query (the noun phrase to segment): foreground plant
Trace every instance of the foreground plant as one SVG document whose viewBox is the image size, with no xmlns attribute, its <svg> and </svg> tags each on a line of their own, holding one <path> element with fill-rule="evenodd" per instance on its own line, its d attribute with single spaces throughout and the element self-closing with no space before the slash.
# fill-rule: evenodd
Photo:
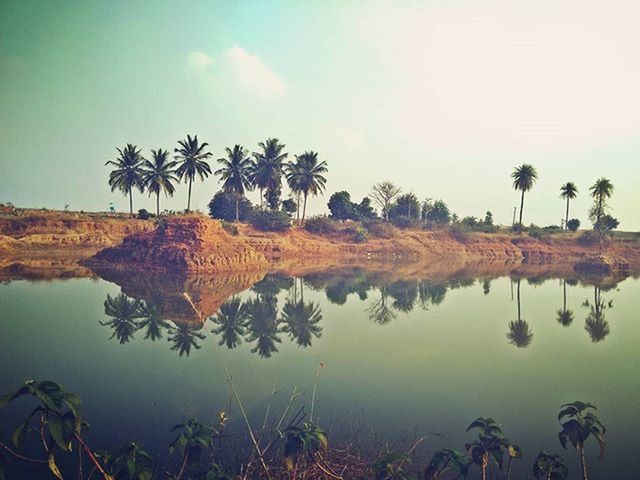
<svg viewBox="0 0 640 480">
<path fill-rule="evenodd" d="M 488 467 L 491 460 L 501 469 L 503 464 L 504 450 L 510 446 L 509 440 L 505 439 L 500 426 L 491 418 L 487 418 L 479 417 L 471 423 L 467 429 L 467 432 L 474 429 L 479 429 L 478 439 L 471 443 L 466 445 L 466 449 L 471 456 L 472 462 L 480 466 L 482 475 L 482 480 L 486 480 Z"/>
<path fill-rule="evenodd" d="M 322 471 L 331 476 L 336 477 L 324 464 L 323 453 L 328 449 L 328 437 L 326 433 L 312 422 L 305 422 L 302 427 L 293 426 L 288 428 L 285 432 L 284 461 L 287 468 L 292 474 L 292 478 L 296 478 L 297 471 L 300 466 L 304 467 L 309 462 L 318 466 Z"/>
<path fill-rule="evenodd" d="M 568 477 L 569 471 L 566 465 L 564 464 L 561 456 L 549 453 L 545 451 L 541 451 L 535 461 L 533 467 L 533 473 L 535 478 L 539 480 L 564 480 Z"/>
<path fill-rule="evenodd" d="M 449 472 L 454 472 L 457 478 L 466 478 L 468 474 L 471 464 L 471 460 L 464 454 L 455 450 L 449 449 L 443 449 L 435 452 L 430 462 L 425 471 L 425 480 L 437 480 Z"/>
<path fill-rule="evenodd" d="M 582 472 L 583 480 L 588 480 L 587 466 L 584 451 L 585 442 L 592 436 L 599 442 L 600 452 L 599 458 L 602 458 L 606 452 L 606 443 L 604 437 L 606 432 L 606 428 L 592 411 L 596 409 L 595 405 L 578 401 L 567 404 L 563 405 L 558 417 L 561 424 L 562 429 L 558 434 L 561 445 L 566 449 L 567 441 L 578 451 Z"/>
</svg>

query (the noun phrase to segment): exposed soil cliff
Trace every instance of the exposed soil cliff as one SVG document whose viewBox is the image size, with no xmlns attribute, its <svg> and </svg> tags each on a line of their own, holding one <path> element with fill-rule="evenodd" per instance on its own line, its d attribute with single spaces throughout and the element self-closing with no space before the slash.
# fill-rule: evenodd
<svg viewBox="0 0 640 480">
<path fill-rule="evenodd" d="M 243 240 L 232 236 L 223 229 L 220 222 L 201 216 L 188 216 L 164 218 L 153 231 L 134 234 L 125 238 L 122 244 L 102 250 L 85 262 L 88 266 L 132 268 L 143 268 L 147 270 L 187 272 L 232 272 L 252 270 L 266 270 L 268 263 L 264 255 L 258 252 Z"/>
</svg>

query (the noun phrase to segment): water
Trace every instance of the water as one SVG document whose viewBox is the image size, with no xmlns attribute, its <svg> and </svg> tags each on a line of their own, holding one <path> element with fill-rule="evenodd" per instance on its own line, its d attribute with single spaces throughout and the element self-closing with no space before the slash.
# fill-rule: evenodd
<svg viewBox="0 0 640 480">
<path fill-rule="evenodd" d="M 357 441 L 363 447 L 376 448 L 384 438 L 399 448 L 408 448 L 418 436 L 425 435 L 424 452 L 447 446 L 461 450 L 474 435 L 465 433 L 466 426 L 477 416 L 492 416 L 501 424 L 506 435 L 525 451 L 525 457 L 513 466 L 518 478 L 530 478 L 531 464 L 541 448 L 562 454 L 573 474 L 579 471 L 574 450 L 563 451 L 558 442 L 557 414 L 561 404 L 581 399 L 598 405 L 598 414 L 607 427 L 608 455 L 598 461 L 595 442 L 586 449 L 592 478 L 640 479 L 639 439 L 640 363 L 638 359 L 640 282 L 632 277 L 618 282 L 608 279 L 595 285 L 575 279 L 508 277 L 419 279 L 353 270 L 339 274 L 319 274 L 298 278 L 273 275 L 252 286 L 255 278 L 152 278 L 127 274 L 103 275 L 110 280 L 82 278 L 41 282 L 15 281 L 0 286 L 0 393 L 12 391 L 28 378 L 56 380 L 83 398 L 85 416 L 91 425 L 90 441 L 94 448 L 112 448 L 134 438 L 156 454 L 165 452 L 171 426 L 192 417 L 211 420 L 220 409 L 229 412 L 232 426 L 242 430 L 240 415 L 233 403 L 223 367 L 228 368 L 253 423 L 260 423 L 275 384 L 272 417 L 281 412 L 295 386 L 308 405 L 318 371 L 315 414 L 334 442 Z M 150 324 L 133 328 L 115 318 L 123 303 L 137 300 L 154 310 Z M 0 410 L 3 439 L 33 405 L 28 401 Z M 246 327 L 232 328 L 233 300 L 254 312 Z M 222 302 L 227 322 L 215 315 Z M 574 312 L 559 319 L 558 309 Z"/>
</svg>

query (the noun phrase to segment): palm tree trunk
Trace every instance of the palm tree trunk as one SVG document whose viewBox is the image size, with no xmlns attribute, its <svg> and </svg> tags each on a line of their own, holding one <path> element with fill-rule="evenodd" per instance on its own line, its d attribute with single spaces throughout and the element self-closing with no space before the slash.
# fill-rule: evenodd
<svg viewBox="0 0 640 480">
<path fill-rule="evenodd" d="M 522 228 L 523 209 L 524 203 L 524 195 L 525 191 L 523 189 L 521 195 L 521 200 L 519 216 L 519 223 Z"/>
<path fill-rule="evenodd" d="M 518 316 L 518 320 L 522 319 L 521 318 L 521 311 L 520 292 L 520 279 L 518 279 L 517 284 L 517 302 Z"/>
<path fill-rule="evenodd" d="M 600 229 L 600 221 L 602 213 L 602 203 L 603 199 L 602 198 L 602 194 L 599 194 L 598 199 L 598 203 L 596 221 L 596 227 L 599 231 Z"/>
<path fill-rule="evenodd" d="M 157 217 L 161 216 L 160 215 L 160 202 L 159 197 L 160 199 L 160 193 L 158 189 L 156 202 L 157 212 Z"/>
<path fill-rule="evenodd" d="M 297 202 L 296 217 L 296 221 L 299 226 L 300 223 L 300 199 L 301 193 L 299 190 L 297 193 Z"/>
<path fill-rule="evenodd" d="M 239 197 L 240 196 L 236 195 L 235 204 L 235 211 L 236 223 L 239 223 Z"/>
<path fill-rule="evenodd" d="M 306 208 L 308 193 L 306 192 L 304 192 L 304 201 L 303 208 L 302 219 L 301 224 L 303 224 L 305 219 L 306 212 Z"/>
<path fill-rule="evenodd" d="M 133 189 L 129 188 L 129 194 L 130 212 L 130 217 L 133 218 L 133 209 L 132 194 L 132 190 Z"/>
<path fill-rule="evenodd" d="M 584 449 L 583 445 L 579 444 L 577 448 L 579 453 L 582 471 L 583 480 L 588 480 L 588 478 L 586 462 L 584 454 Z"/>
<path fill-rule="evenodd" d="M 193 178 L 191 176 L 189 180 L 188 194 L 188 198 L 187 213 L 190 211 L 190 202 L 191 196 L 192 182 Z"/>
<path fill-rule="evenodd" d="M 570 200 L 568 196 L 567 198 L 566 206 L 565 225 L 565 230 L 568 230 L 568 225 L 569 207 L 569 202 Z"/>
</svg>

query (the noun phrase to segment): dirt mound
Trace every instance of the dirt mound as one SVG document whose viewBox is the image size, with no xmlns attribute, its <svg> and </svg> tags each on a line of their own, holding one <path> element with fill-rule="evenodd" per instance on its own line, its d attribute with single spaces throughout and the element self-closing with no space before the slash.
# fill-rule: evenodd
<svg viewBox="0 0 640 480">
<path fill-rule="evenodd" d="M 126 237 L 121 245 L 102 250 L 85 263 L 90 266 L 108 266 L 122 268 L 141 268 L 158 271 L 203 272 L 226 272 L 241 271 L 250 269 L 259 270 L 267 267 L 267 261 L 263 254 L 258 252 L 244 241 L 232 236 L 223 229 L 220 222 L 201 216 L 186 216 L 164 219 L 155 230 L 136 234 Z"/>
<path fill-rule="evenodd" d="M 629 271 L 629 263 L 624 259 L 620 257 L 614 257 L 606 255 L 588 255 L 575 264 L 574 268 L 576 272 L 583 272 L 588 273 L 592 272 L 597 273 L 602 273 L 625 272 Z"/>
</svg>

